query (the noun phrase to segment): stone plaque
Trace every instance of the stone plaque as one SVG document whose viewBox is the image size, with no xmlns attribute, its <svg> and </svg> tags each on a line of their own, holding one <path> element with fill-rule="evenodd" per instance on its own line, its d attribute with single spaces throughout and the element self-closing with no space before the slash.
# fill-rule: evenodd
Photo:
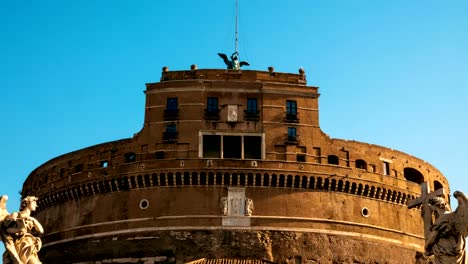
<svg viewBox="0 0 468 264">
<path fill-rule="evenodd" d="M 222 222 L 223 226 L 250 226 L 250 218 L 246 214 L 246 203 L 247 199 L 245 196 L 245 188 L 233 187 L 228 187 L 228 196 L 223 198 L 224 204 L 223 213 L 224 217 Z"/>
<path fill-rule="evenodd" d="M 236 105 L 228 105 L 228 116 L 227 121 L 230 122 L 237 122 L 238 120 L 238 106 Z"/>
</svg>

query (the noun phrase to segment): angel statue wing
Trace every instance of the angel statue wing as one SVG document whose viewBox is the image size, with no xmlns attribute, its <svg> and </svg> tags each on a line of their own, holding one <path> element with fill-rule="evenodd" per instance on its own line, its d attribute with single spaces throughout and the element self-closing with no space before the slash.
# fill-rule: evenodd
<svg viewBox="0 0 468 264">
<path fill-rule="evenodd" d="M 9 215 L 6 208 L 6 203 L 8 199 L 8 196 L 4 195 L 3 195 L 1 196 L 0 197 L 0 222 L 3 221 L 6 216 Z"/>
<path fill-rule="evenodd" d="M 458 233 L 464 237 L 468 236 L 468 201 L 466 196 L 460 191 L 455 191 L 453 195 L 457 199 L 458 203 L 458 207 L 457 208 L 452 214 L 451 222 L 455 229 L 457 233 Z"/>
<path fill-rule="evenodd" d="M 222 53 L 218 53 L 219 57 L 221 57 L 228 68 L 228 70 L 231 66 L 232 68 L 232 62 L 228 59 L 227 55 Z"/>
<path fill-rule="evenodd" d="M 2 228 L 3 221 L 5 218 L 5 217 L 9 215 L 6 209 L 6 203 L 8 199 L 8 196 L 4 195 L 3 195 L 1 196 L 0 197 L 0 229 Z M 2 230 L 0 230 L 0 237 L 0 241 L 2 241 Z"/>
<path fill-rule="evenodd" d="M 245 61 L 241 61 L 240 64 L 241 68 L 243 66 L 250 66 L 250 64 L 249 63 Z"/>
</svg>

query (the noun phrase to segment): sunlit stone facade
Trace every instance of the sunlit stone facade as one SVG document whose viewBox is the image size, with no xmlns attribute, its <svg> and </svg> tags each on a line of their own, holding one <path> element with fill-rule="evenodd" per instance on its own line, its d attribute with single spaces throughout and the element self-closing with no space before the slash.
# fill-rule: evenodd
<svg viewBox="0 0 468 264">
<path fill-rule="evenodd" d="M 431 189 L 448 188 L 448 181 L 436 168 L 424 161 L 403 152 L 372 144 L 331 138 L 320 129 L 319 120 L 318 87 L 307 86 L 305 72 L 296 74 L 256 71 L 208 70 L 170 71 L 165 67 L 160 82 L 147 84 L 144 127 L 131 138 L 101 144 L 68 153 L 46 162 L 31 173 L 24 184 L 22 195 L 38 195 L 40 208 L 36 215 L 45 228 L 41 256 L 44 263 L 182 263 L 204 259 L 231 259 L 288 263 L 415 263 L 423 249 L 423 223 L 418 209 L 407 209 L 406 202 L 420 194 L 420 183 L 428 182 Z"/>
</svg>

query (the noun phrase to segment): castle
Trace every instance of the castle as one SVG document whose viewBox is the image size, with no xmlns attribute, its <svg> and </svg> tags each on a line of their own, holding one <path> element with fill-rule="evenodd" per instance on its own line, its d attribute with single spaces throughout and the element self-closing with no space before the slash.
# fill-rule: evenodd
<svg viewBox="0 0 468 264">
<path fill-rule="evenodd" d="M 43 263 L 254 263 L 416 263 L 424 247 L 423 223 L 420 210 L 408 209 L 407 202 L 421 194 L 420 184 L 426 181 L 432 190 L 449 189 L 448 181 L 439 170 L 426 162 L 403 152 L 367 143 L 331 138 L 319 128 L 319 87 L 307 86 L 305 70 L 300 69 L 298 74 L 276 72 L 271 66 L 267 71 L 199 69 L 193 64 L 190 70 L 172 71 L 165 67 L 159 82 L 146 84 L 145 126 L 131 138 L 105 143 L 68 153 L 48 161 L 33 171 L 24 182 L 22 194 L 39 196 L 39 209 L 35 217 L 44 225 L 43 247 L 39 254 Z"/>
</svg>

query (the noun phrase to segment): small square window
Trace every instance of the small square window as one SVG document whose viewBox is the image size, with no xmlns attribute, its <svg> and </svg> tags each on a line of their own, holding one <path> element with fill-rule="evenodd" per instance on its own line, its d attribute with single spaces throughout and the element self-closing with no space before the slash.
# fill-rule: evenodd
<svg viewBox="0 0 468 264">
<path fill-rule="evenodd" d="M 79 164 L 75 166 L 75 173 L 78 173 L 83 171 L 83 166 L 84 168 L 83 164 Z"/>
<path fill-rule="evenodd" d="M 298 162 L 306 162 L 306 155 L 302 154 L 297 154 L 296 159 Z"/>
<path fill-rule="evenodd" d="M 125 162 L 128 163 L 135 162 L 136 160 L 136 154 L 132 152 L 128 153 L 126 153 L 125 156 Z"/>
<path fill-rule="evenodd" d="M 164 159 L 164 151 L 156 151 L 155 154 L 155 158 L 158 159 Z"/>
<path fill-rule="evenodd" d="M 100 161 L 100 167 L 103 168 L 107 168 L 108 166 L 109 165 L 107 160 L 103 161 Z"/>
</svg>

